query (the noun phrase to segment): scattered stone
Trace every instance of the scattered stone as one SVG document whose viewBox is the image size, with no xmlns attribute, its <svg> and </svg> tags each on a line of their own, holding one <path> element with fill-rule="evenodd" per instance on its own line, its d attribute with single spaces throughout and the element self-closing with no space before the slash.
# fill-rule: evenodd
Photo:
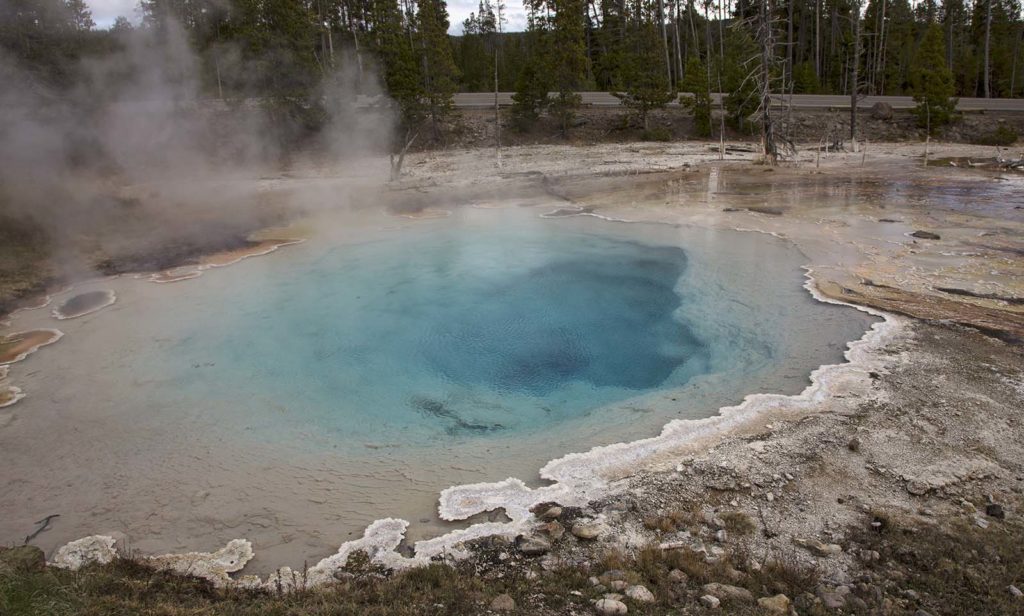
<svg viewBox="0 0 1024 616">
<path fill-rule="evenodd" d="M 705 595 L 700 597 L 700 601 L 703 605 L 709 609 L 715 609 L 719 608 L 720 604 L 720 600 L 716 597 L 711 595 Z"/>
<path fill-rule="evenodd" d="M 589 540 L 593 540 L 599 538 L 605 531 L 604 525 L 600 523 L 592 521 L 582 521 L 574 524 L 571 531 L 573 535 L 580 539 Z"/>
<path fill-rule="evenodd" d="M 601 599 L 596 602 L 595 607 L 597 613 L 602 616 L 616 616 L 623 615 L 628 613 L 628 609 L 626 605 L 620 601 L 611 599 Z"/>
<path fill-rule="evenodd" d="M 790 611 L 791 600 L 784 594 L 780 594 L 770 597 L 763 597 L 757 600 L 757 604 L 768 614 L 773 614 L 788 615 Z"/>
<path fill-rule="evenodd" d="M 766 495 L 766 499 L 769 503 L 773 502 L 775 498 L 774 493 L 770 492 L 769 491 Z"/>
<path fill-rule="evenodd" d="M 846 602 L 844 595 L 834 592 L 820 590 L 817 594 L 823 605 L 830 610 L 837 610 L 841 609 L 845 606 Z"/>
<path fill-rule="evenodd" d="M 59 548 L 53 559 L 52 563 L 55 567 L 76 570 L 87 564 L 94 563 L 105 564 L 110 562 L 117 556 L 113 545 L 117 542 L 112 536 L 95 535 L 73 541 Z"/>
<path fill-rule="evenodd" d="M 907 492 L 916 495 L 922 495 L 930 491 L 944 488 L 963 481 L 985 478 L 998 472 L 999 467 L 990 461 L 979 458 L 971 459 L 958 459 L 954 458 L 936 463 L 928 467 L 916 477 L 911 479 L 907 485 Z"/>
<path fill-rule="evenodd" d="M 563 525 L 557 521 L 550 521 L 541 528 L 552 540 L 556 541 L 564 535 L 565 529 Z"/>
<path fill-rule="evenodd" d="M 678 569 L 673 569 L 668 573 L 667 579 L 671 582 L 675 584 L 683 584 L 687 583 L 689 579 L 686 573 Z"/>
<path fill-rule="evenodd" d="M 611 581 L 618 580 L 623 580 L 626 578 L 626 574 L 624 571 L 617 569 L 611 569 L 600 575 L 599 579 L 602 583 L 607 584 Z"/>
<path fill-rule="evenodd" d="M 794 543 L 809 550 L 812 553 L 821 557 L 827 557 L 842 553 L 842 547 L 837 544 L 827 544 L 814 539 L 808 540 L 798 538 L 794 538 Z"/>
<path fill-rule="evenodd" d="M 45 566 L 45 556 L 42 550 L 37 547 L 27 545 L 9 548 L 0 548 L 0 571 L 7 569 L 15 571 L 35 571 L 42 570 Z"/>
<path fill-rule="evenodd" d="M 867 603 L 859 597 L 854 595 L 850 595 L 846 597 L 846 602 L 849 608 L 851 608 L 857 614 L 865 613 L 869 610 Z"/>
<path fill-rule="evenodd" d="M 620 593 L 606 593 L 602 595 L 604 599 L 617 601 L 621 601 L 625 596 Z"/>
<path fill-rule="evenodd" d="M 727 531 L 723 529 L 719 530 L 715 533 L 715 540 L 720 543 L 725 543 L 727 540 Z"/>
<path fill-rule="evenodd" d="M 862 443 L 859 438 L 855 437 L 848 442 L 847 446 L 850 451 L 855 452 L 859 452 Z"/>
<path fill-rule="evenodd" d="M 893 119 L 894 115 L 893 107 L 888 103 L 879 101 L 875 103 L 870 109 L 871 118 L 877 120 L 885 121 Z"/>
<path fill-rule="evenodd" d="M 741 602 L 750 603 L 754 602 L 754 598 L 751 592 L 744 588 L 718 583 L 709 583 L 702 586 L 702 592 L 727 602 Z"/>
<path fill-rule="evenodd" d="M 921 230 L 917 230 L 910 234 L 913 237 L 920 239 L 936 240 L 940 240 L 942 238 L 937 234 L 930 232 Z"/>
<path fill-rule="evenodd" d="M 932 616 L 932 614 L 922 609 L 918 609 L 914 614 L 914 616 Z"/>
<path fill-rule="evenodd" d="M 636 585 L 628 587 L 625 592 L 626 596 L 635 601 L 642 603 L 653 603 L 656 599 L 652 592 L 644 586 L 640 585 Z"/>
<path fill-rule="evenodd" d="M 490 605 L 490 610 L 501 612 L 507 612 L 514 611 L 516 607 L 515 602 L 511 596 L 507 594 L 501 594 L 492 601 Z"/>
<path fill-rule="evenodd" d="M 547 521 L 555 520 L 561 516 L 563 512 L 562 508 L 558 506 L 552 506 L 538 516 L 540 520 Z"/>
<path fill-rule="evenodd" d="M 596 576 L 592 576 L 588 578 L 588 582 L 593 586 L 598 586 L 600 583 L 600 581 Z"/>
<path fill-rule="evenodd" d="M 608 585 L 612 590 L 617 591 L 624 591 L 629 587 L 629 583 L 624 580 L 614 580 L 608 583 Z"/>
<path fill-rule="evenodd" d="M 721 529 L 725 527 L 725 522 L 721 518 L 709 512 L 703 516 L 704 522 L 706 525 L 713 529 Z"/>
<path fill-rule="evenodd" d="M 1012 584 L 1008 586 L 1008 590 L 1012 596 L 1019 598 L 1024 597 L 1024 591 L 1022 591 L 1016 586 Z"/>
<path fill-rule="evenodd" d="M 974 521 L 976 526 L 983 529 L 987 529 L 990 524 L 986 519 L 980 516 L 976 516 Z"/>
<path fill-rule="evenodd" d="M 907 589 L 902 591 L 902 595 L 906 598 L 913 601 L 917 601 L 920 599 L 919 594 L 915 591 L 911 589 Z"/>
<path fill-rule="evenodd" d="M 547 553 L 551 548 L 551 543 L 540 537 L 531 537 L 521 536 L 518 545 L 519 550 L 525 555 L 530 556 L 538 556 Z"/>
<path fill-rule="evenodd" d="M 1005 518 L 1005 512 L 1003 508 L 1000 504 L 995 503 L 991 503 L 986 506 L 986 514 L 991 517 L 1001 520 Z"/>
</svg>

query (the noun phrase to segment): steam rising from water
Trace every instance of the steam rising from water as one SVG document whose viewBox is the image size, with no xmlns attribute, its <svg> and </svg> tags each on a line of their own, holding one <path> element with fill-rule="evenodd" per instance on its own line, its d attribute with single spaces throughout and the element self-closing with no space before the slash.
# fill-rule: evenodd
<svg viewBox="0 0 1024 616">
<path fill-rule="evenodd" d="M 0 215 L 29 219 L 45 227 L 52 248 L 60 252 L 62 273 L 74 277 L 89 276 L 100 246 L 105 254 L 122 253 L 135 255 L 168 243 L 193 246 L 220 241 L 280 218 L 282 213 L 259 198 L 253 185 L 232 184 L 231 179 L 258 177 L 293 162 L 298 148 L 354 165 L 368 156 L 381 153 L 389 142 L 393 123 L 390 110 L 355 109 L 354 92 L 380 93 L 374 73 L 355 74 L 354 62 L 339 62 L 340 70 L 325 77 L 319 94 L 330 117 L 319 131 L 312 134 L 270 100 L 206 100 L 200 86 L 201 66 L 182 29 L 172 24 L 166 29 L 139 28 L 123 35 L 119 51 L 83 59 L 74 72 L 74 84 L 59 90 L 48 86 L 13 58 L 0 55 L 0 193 Z M 247 67 L 239 61 L 222 69 L 245 75 Z M 241 57 L 228 51 L 222 57 Z"/>
</svg>

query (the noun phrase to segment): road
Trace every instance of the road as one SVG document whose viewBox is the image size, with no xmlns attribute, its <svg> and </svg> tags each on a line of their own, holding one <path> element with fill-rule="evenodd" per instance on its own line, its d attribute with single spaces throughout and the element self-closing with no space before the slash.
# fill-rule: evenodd
<svg viewBox="0 0 1024 616">
<path fill-rule="evenodd" d="M 1024 99 L 1005 99 L 961 98 L 957 108 L 962 111 L 1011 111 L 1024 112 Z M 793 108 L 826 108 L 849 109 L 851 97 L 840 95 L 793 95 Z M 494 93 L 456 93 L 454 99 L 455 106 L 462 108 L 479 108 L 494 107 Z M 877 102 L 886 102 L 896 109 L 909 109 L 916 105 L 910 96 L 865 96 L 858 101 L 858 108 L 869 108 Z M 606 92 L 581 92 L 583 104 L 597 107 L 621 105 L 619 99 Z M 498 101 L 501 106 L 512 105 L 512 92 L 498 92 Z M 784 104 L 786 97 L 779 96 L 775 97 L 777 104 Z M 720 94 L 712 94 L 713 100 L 717 106 Z"/>
</svg>

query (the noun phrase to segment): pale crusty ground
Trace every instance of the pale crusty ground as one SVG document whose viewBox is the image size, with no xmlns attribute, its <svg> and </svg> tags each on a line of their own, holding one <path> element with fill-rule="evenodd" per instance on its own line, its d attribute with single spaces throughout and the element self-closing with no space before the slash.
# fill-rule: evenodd
<svg viewBox="0 0 1024 616">
<path fill-rule="evenodd" d="M 988 500 L 1003 503 L 1009 517 L 1019 515 L 1024 467 L 1024 429 L 1018 414 L 1024 400 L 1024 359 L 1018 342 L 1024 332 L 1024 174 L 960 167 L 924 167 L 924 144 L 871 144 L 861 153 L 801 153 L 797 161 L 772 168 L 754 164 L 755 154 L 734 149 L 720 162 L 715 144 L 631 144 L 585 146 L 534 146 L 503 149 L 500 159 L 492 149 L 417 153 L 406 162 L 406 177 L 390 186 L 389 208 L 414 214 L 443 200 L 452 204 L 515 200 L 525 204 L 551 203 L 614 219 L 747 229 L 779 235 L 795 242 L 805 253 L 819 289 L 830 297 L 918 317 L 887 347 L 888 358 L 869 395 L 830 400 L 810 414 L 792 416 L 721 437 L 708 449 L 663 459 L 617 484 L 618 495 L 593 505 L 591 515 L 600 516 L 616 531 L 590 545 L 567 537 L 554 553 L 584 561 L 608 546 L 632 548 L 663 537 L 641 524 L 644 518 L 674 508 L 745 512 L 758 523 L 753 547 L 765 554 L 787 550 L 819 565 L 837 586 L 854 577 L 863 558 L 846 537 L 878 508 L 943 524 L 977 518 Z M 1017 157 L 1020 153 L 987 147 L 932 144 L 930 156 L 966 158 Z M 274 179 L 274 188 L 291 189 L 311 180 L 330 182 L 333 172 L 327 165 Z M 795 545 L 794 539 L 840 544 L 843 552 L 823 558 Z M 938 234 L 938 241 L 909 237 L 918 229 Z"/>
</svg>

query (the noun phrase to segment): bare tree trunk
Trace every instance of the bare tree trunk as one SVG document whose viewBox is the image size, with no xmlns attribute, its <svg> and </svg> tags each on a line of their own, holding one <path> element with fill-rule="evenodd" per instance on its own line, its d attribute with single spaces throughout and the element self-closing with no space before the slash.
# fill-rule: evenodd
<svg viewBox="0 0 1024 616">
<path fill-rule="evenodd" d="M 684 76 L 684 72 L 682 44 L 680 39 L 679 20 L 679 8 L 681 0 L 675 0 L 674 4 L 675 16 L 673 23 L 676 57 L 676 84 L 680 83 Z"/>
<path fill-rule="evenodd" d="M 885 34 L 886 30 L 885 23 L 886 1 L 882 0 L 881 21 L 879 32 L 878 56 L 876 60 L 878 64 L 877 84 L 878 94 L 884 95 L 885 89 L 885 69 L 886 57 Z"/>
<path fill-rule="evenodd" d="M 719 94 L 720 120 L 720 138 L 719 159 L 724 161 L 725 147 L 724 139 L 725 127 L 725 118 L 724 95 L 722 84 L 722 68 L 724 64 L 724 15 L 722 5 L 722 0 L 719 0 L 718 12 L 719 14 L 719 46 L 720 56 L 717 71 L 717 78 Z M 709 63 L 708 72 L 710 79 L 710 65 Z"/>
<path fill-rule="evenodd" d="M 774 47 L 773 29 L 771 25 L 771 13 L 768 0 L 759 0 L 759 41 L 761 48 L 761 61 L 759 83 L 760 91 L 761 137 L 763 158 L 768 165 L 774 165 L 777 160 L 777 151 L 775 141 L 773 118 L 771 112 L 771 67 L 773 63 Z"/>
<path fill-rule="evenodd" d="M 791 82 L 793 78 L 794 55 L 795 51 L 794 38 L 794 6 L 795 0 L 787 0 L 788 22 L 786 60 L 785 83 Z"/>
<path fill-rule="evenodd" d="M 815 47 L 814 51 L 815 73 L 820 83 L 821 80 L 821 69 L 820 54 L 821 48 L 820 25 L 821 0 L 815 0 Z"/>
<path fill-rule="evenodd" d="M 665 19 L 664 0 L 658 0 L 658 16 L 662 37 L 664 58 L 666 74 L 668 81 L 668 86 L 671 90 L 673 82 L 672 72 L 672 66 L 670 58 L 667 27 Z"/>
<path fill-rule="evenodd" d="M 500 166 L 501 148 L 501 129 L 499 107 L 499 88 L 498 65 L 498 52 L 496 46 L 494 54 L 494 104 L 495 120 L 496 142 L 496 151 Z"/>
<path fill-rule="evenodd" d="M 990 79 L 990 46 L 991 32 L 992 10 L 992 0 L 987 0 L 984 51 L 984 73 L 983 78 L 984 98 L 988 98 L 991 96 Z"/>
<path fill-rule="evenodd" d="M 399 179 L 401 175 L 401 170 L 406 153 L 415 141 L 418 136 L 418 132 L 413 132 L 411 128 L 406 135 L 405 144 L 398 154 L 396 159 L 395 153 L 390 155 L 391 173 L 391 180 L 394 181 Z"/>
<path fill-rule="evenodd" d="M 853 3 L 852 25 L 854 44 L 853 56 L 851 62 L 851 66 L 850 103 L 851 107 L 850 112 L 850 139 L 856 152 L 856 130 L 859 81 L 860 37 L 860 1 Z"/>
<path fill-rule="evenodd" d="M 1017 67 L 1018 63 L 1019 51 L 1021 39 L 1024 38 L 1024 30 L 1023 28 L 1017 37 L 1016 36 L 1014 47 L 1013 60 L 1011 72 L 1010 90 L 1007 96 L 1013 98 L 1016 88 Z"/>
</svg>

